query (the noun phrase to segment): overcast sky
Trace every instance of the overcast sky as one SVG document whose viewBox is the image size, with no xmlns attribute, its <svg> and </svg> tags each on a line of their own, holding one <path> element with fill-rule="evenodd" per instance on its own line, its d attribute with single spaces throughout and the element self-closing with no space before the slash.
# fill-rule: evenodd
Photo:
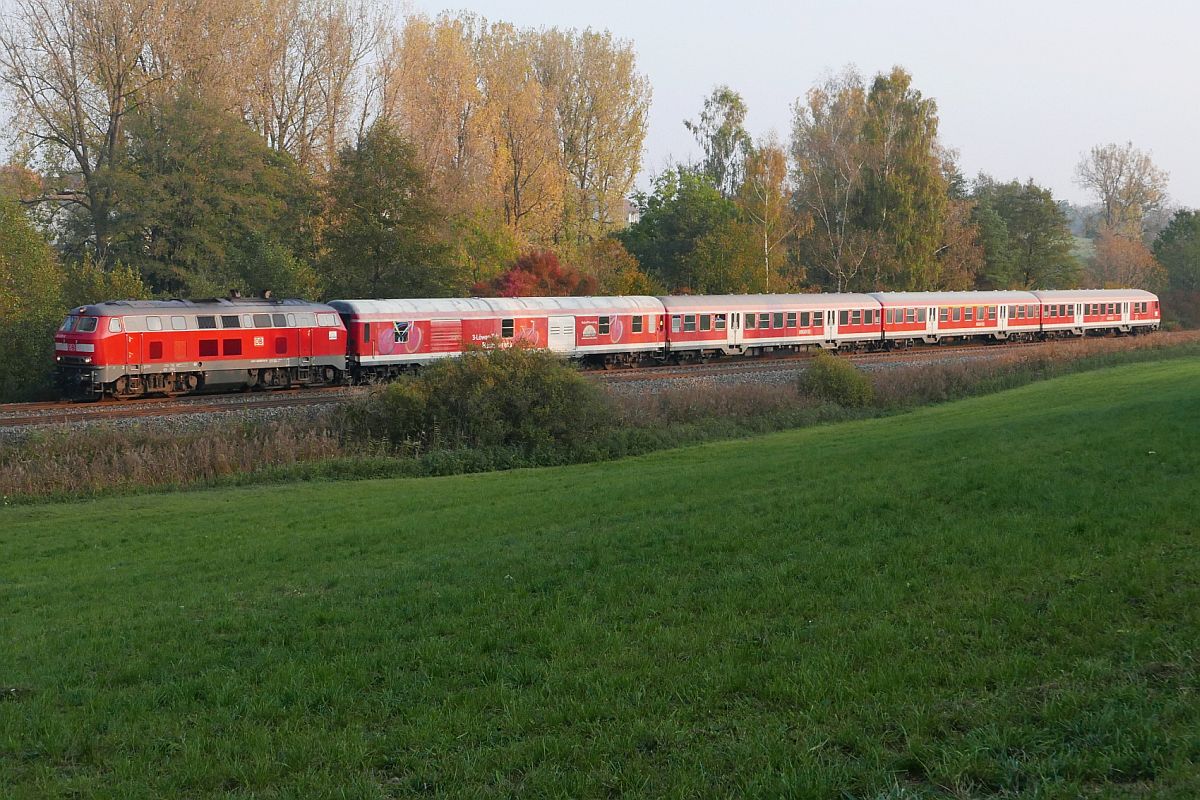
<svg viewBox="0 0 1200 800">
<path fill-rule="evenodd" d="M 853 63 L 867 79 L 898 64 L 913 74 L 915 87 L 938 102 L 942 142 L 959 151 L 961 168 L 968 177 L 984 171 L 1000 179 L 1035 179 L 1060 197 L 1081 203 L 1089 198 L 1073 181 L 1075 163 L 1093 145 L 1130 140 L 1169 172 L 1172 204 L 1200 208 L 1200 2 L 1196 0 L 1094 0 L 1079 3 L 1060 0 L 827 0 L 819 2 L 599 0 L 589 2 L 532 0 L 412 0 L 399 7 L 432 14 L 463 9 L 523 26 L 607 29 L 634 44 L 640 68 L 654 86 L 642 181 L 674 160 L 688 159 L 698 151 L 681 120 L 696 117 L 704 98 L 715 85 L 725 83 L 743 95 L 749 107 L 748 127 L 755 137 L 774 131 L 787 140 L 793 102 L 824 75 Z"/>
</svg>

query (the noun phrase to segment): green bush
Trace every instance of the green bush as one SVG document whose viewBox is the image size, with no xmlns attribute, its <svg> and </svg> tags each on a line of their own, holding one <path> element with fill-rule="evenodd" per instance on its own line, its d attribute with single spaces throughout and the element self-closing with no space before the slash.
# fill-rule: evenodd
<svg viewBox="0 0 1200 800">
<path fill-rule="evenodd" d="M 610 404 L 599 388 L 558 357 L 546 351 L 520 347 L 474 350 L 458 358 L 437 362 L 418 373 L 378 389 L 362 400 L 349 404 L 342 417 L 345 430 L 352 437 L 386 441 L 393 449 L 410 455 L 439 450 L 476 449 L 505 449 L 534 454 L 575 452 L 585 448 L 590 439 L 614 422 Z"/>
<path fill-rule="evenodd" d="M 874 388 L 870 379 L 849 362 L 838 358 L 824 351 L 819 351 L 812 364 L 799 378 L 799 387 L 801 392 L 815 399 L 832 402 L 847 408 L 855 408 L 869 406 L 874 398 Z"/>
</svg>

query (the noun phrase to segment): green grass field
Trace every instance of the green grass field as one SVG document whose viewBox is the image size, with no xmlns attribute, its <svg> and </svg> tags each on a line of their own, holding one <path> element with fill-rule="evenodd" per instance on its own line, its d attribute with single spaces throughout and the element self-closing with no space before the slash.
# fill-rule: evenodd
<svg viewBox="0 0 1200 800">
<path fill-rule="evenodd" d="M 433 479 L 310 484 L 121 498 L 0 511 L 0 797 L 403 797 L 407 796 L 1196 797 L 1200 787 L 1200 359 L 1105 369 L 890 418 L 834 425 L 596 465 Z"/>
</svg>

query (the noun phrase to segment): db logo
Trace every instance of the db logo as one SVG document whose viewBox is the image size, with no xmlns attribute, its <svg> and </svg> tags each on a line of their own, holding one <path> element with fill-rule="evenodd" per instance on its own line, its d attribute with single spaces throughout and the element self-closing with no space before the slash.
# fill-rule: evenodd
<svg viewBox="0 0 1200 800">
<path fill-rule="evenodd" d="M 254 346 L 259 347 L 264 346 L 264 337 L 260 336 L 256 336 L 254 339 Z"/>
</svg>

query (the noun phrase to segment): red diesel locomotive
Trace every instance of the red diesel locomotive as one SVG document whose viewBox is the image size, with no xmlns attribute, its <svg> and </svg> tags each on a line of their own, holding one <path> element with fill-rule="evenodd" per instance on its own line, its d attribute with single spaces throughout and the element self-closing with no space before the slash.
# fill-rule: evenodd
<svg viewBox="0 0 1200 800">
<path fill-rule="evenodd" d="M 345 328 L 339 315 L 330 306 L 298 300 L 232 298 L 194 301 L 112 301 L 73 309 L 56 334 L 55 345 L 59 387 L 65 397 L 94 400 L 106 395 L 124 399 L 152 393 L 185 393 L 213 387 L 235 389 L 336 383 L 342 379 L 346 362 Z"/>
</svg>

